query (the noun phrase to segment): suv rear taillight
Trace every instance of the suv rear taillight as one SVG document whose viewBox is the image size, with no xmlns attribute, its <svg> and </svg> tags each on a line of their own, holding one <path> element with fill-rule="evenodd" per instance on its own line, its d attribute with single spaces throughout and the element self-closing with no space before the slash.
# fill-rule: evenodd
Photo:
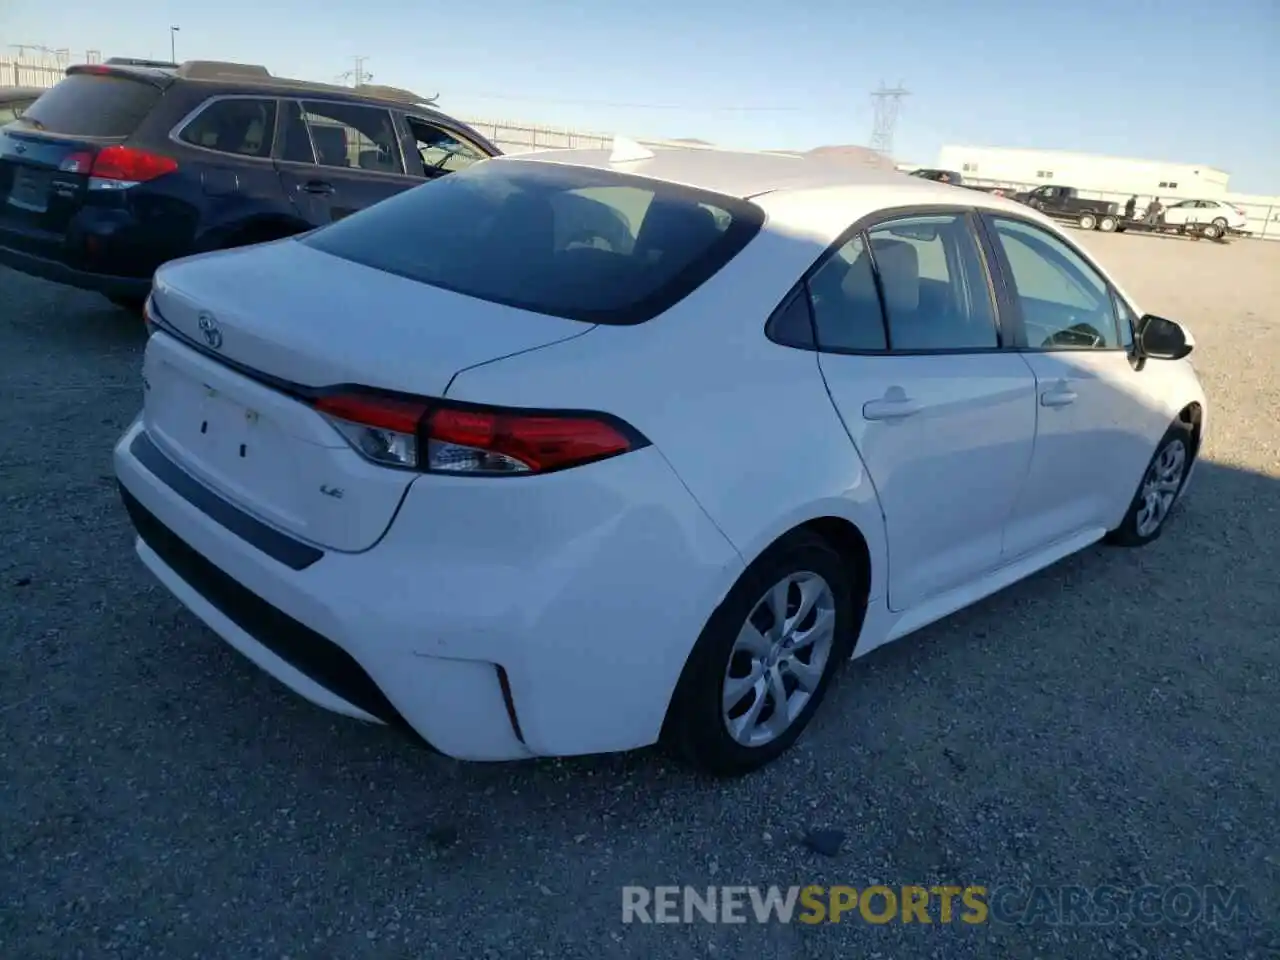
<svg viewBox="0 0 1280 960">
<path fill-rule="evenodd" d="M 86 173 L 90 176 L 90 189 L 105 190 L 119 190 L 177 171 L 178 163 L 170 157 L 120 145 L 112 145 L 96 153 L 82 152 L 69 155 L 61 165 L 61 169 L 69 172 Z"/>
<path fill-rule="evenodd" d="M 647 446 L 649 441 L 627 424 L 610 415 L 594 412 L 511 409 L 368 392 L 343 391 L 319 396 L 311 402 L 357 452 L 373 463 L 428 472 L 484 476 L 543 474 L 602 460 Z"/>
</svg>

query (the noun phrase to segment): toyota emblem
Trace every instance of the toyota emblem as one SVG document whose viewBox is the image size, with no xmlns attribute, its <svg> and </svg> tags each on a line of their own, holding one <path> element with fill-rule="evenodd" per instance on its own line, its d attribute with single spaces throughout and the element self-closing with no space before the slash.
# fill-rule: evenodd
<svg viewBox="0 0 1280 960">
<path fill-rule="evenodd" d="M 198 317 L 198 327 L 207 345 L 213 349 L 219 349 L 223 341 L 223 336 L 214 316 L 207 312 L 201 312 Z"/>
</svg>

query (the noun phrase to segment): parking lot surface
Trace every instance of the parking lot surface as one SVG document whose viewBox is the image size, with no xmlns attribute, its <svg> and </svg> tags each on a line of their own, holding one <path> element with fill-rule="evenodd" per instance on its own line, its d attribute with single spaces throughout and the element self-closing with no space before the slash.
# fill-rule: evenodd
<svg viewBox="0 0 1280 960">
<path fill-rule="evenodd" d="M 98 298 L 0 270 L 0 923 L 0 956 L 9 958 L 208 957 L 266 958 L 645 957 L 1227 958 L 1279 956 L 1280 686 L 1280 243 L 1245 242 L 1223 245 L 1153 237 L 1079 234 L 1146 310 L 1186 322 L 1199 342 L 1193 358 L 1212 404 L 1208 445 L 1193 489 L 1161 541 L 1136 552 L 1097 547 L 851 666 L 794 752 L 760 774 L 727 784 L 695 778 L 656 753 L 494 766 L 457 764 L 417 749 L 390 732 L 328 715 L 277 685 L 188 615 L 141 568 L 111 474 L 110 447 L 139 408 L 140 323 Z M 1233 921 L 1210 923 L 1023 923 L 869 923 L 854 914 L 835 925 L 622 924 L 623 884 L 1003 885 L 1243 886 L 1250 910 Z M 845 831 L 840 855 L 824 858 L 796 842 L 812 826 Z"/>
</svg>

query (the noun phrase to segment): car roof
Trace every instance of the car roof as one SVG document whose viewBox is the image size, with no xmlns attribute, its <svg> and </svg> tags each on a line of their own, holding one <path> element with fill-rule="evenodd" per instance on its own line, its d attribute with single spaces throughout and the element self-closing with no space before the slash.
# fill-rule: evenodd
<svg viewBox="0 0 1280 960">
<path fill-rule="evenodd" d="M 434 104 L 434 97 L 424 97 L 411 91 L 383 85 L 363 84 L 359 87 L 349 87 L 272 75 L 264 66 L 220 61 L 187 61 L 175 67 L 161 65 L 157 62 L 133 61 L 115 58 L 104 64 L 77 64 L 67 70 L 68 75 L 79 73 L 132 75 L 165 85 L 176 82 L 182 82 L 228 90 L 240 94 L 258 93 L 269 96 L 309 95 L 318 99 L 340 99 L 352 102 L 376 103 L 381 106 L 394 106 L 447 118 Z"/>
<path fill-rule="evenodd" d="M 872 209 L 905 206 L 956 206 L 1033 213 L 1027 207 L 1005 198 L 912 176 L 902 172 L 824 158 L 695 147 L 638 146 L 647 158 L 613 163 L 614 151 L 603 149 L 549 150 L 503 156 L 500 162 L 534 162 L 581 166 L 635 175 L 701 189 L 726 196 L 749 200 L 768 195 L 773 202 L 785 196 L 813 193 L 849 199 Z"/>
</svg>

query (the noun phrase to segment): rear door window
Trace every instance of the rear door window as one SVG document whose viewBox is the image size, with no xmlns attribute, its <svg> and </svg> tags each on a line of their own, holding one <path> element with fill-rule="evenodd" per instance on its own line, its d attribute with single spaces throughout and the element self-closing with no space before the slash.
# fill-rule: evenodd
<svg viewBox="0 0 1280 960">
<path fill-rule="evenodd" d="M 237 97 L 212 101 L 179 132 L 179 139 L 186 143 L 223 153 L 262 158 L 270 158 L 276 118 L 276 105 L 275 100 Z"/>
<path fill-rule="evenodd" d="M 299 241 L 326 252 L 374 268 L 473 297 L 536 312 L 592 322 L 620 324 L 641 323 L 673 305 L 717 273 L 759 230 L 764 214 L 748 201 L 611 171 L 530 161 L 498 161 L 478 164 L 390 198 Z"/>
<path fill-rule="evenodd" d="M 130 136 L 158 101 L 162 93 L 159 88 L 143 80 L 114 75 L 74 74 L 62 80 L 25 110 L 18 122 L 29 127 L 52 133 L 94 138 L 124 138 Z"/>
<path fill-rule="evenodd" d="M 380 173 L 403 174 L 398 136 L 389 110 L 350 104 L 303 102 L 302 109 L 315 151 L 317 163 L 323 166 L 358 169 Z"/>
</svg>

